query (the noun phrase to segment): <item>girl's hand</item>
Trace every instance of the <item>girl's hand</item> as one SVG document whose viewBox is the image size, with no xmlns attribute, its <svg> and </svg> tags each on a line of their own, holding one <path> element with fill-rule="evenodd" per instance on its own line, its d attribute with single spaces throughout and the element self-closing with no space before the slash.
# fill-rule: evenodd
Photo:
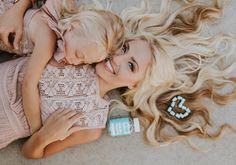
<svg viewBox="0 0 236 165">
<path fill-rule="evenodd" d="M 14 47 L 14 49 L 18 49 L 19 47 L 19 43 L 22 37 L 23 31 L 23 17 L 26 10 L 33 4 L 30 3 L 36 1 L 34 0 L 18 0 L 13 6 L 3 13 L 0 17 L 0 40 L 2 40 L 6 46 L 7 46 L 10 48 Z"/>
<path fill-rule="evenodd" d="M 13 7 L 8 10 L 2 15 L 0 17 L 0 40 L 2 40 L 7 47 L 11 48 L 18 49 L 19 45 L 19 43 L 22 37 L 23 27 L 23 14 L 17 13 L 19 12 L 18 8 L 14 8 L 17 7 L 14 5 Z"/>
<path fill-rule="evenodd" d="M 58 110 L 48 117 L 48 118 L 43 126 L 38 132 L 43 139 L 47 139 L 47 143 L 51 143 L 56 141 L 59 140 L 63 140 L 67 137 L 71 135 L 73 133 L 81 129 L 81 128 L 77 126 L 73 126 L 74 123 L 76 123 L 81 115 L 76 112 L 77 111 L 66 109 L 62 109 Z"/>
</svg>

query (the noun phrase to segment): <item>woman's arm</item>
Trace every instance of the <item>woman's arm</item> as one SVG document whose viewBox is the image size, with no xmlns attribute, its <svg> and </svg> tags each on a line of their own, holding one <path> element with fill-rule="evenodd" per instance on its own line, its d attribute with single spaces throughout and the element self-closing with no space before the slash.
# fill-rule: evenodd
<svg viewBox="0 0 236 165">
<path fill-rule="evenodd" d="M 6 45 L 10 48 L 12 48 L 13 45 L 15 49 L 18 49 L 19 41 L 21 40 L 23 29 L 23 17 L 25 12 L 31 5 L 31 0 L 23 0 L 19 0 L 15 5 L 0 16 L 0 41 L 1 39 L 4 43 Z M 10 34 L 13 34 L 14 36 L 14 42 L 12 43 L 10 43 L 9 38 L 8 40 Z M 32 0 L 33 1 L 35 0 Z"/>
<path fill-rule="evenodd" d="M 41 126 L 40 108 L 39 97 L 38 83 L 40 79 L 42 73 L 46 65 L 51 58 L 55 50 L 56 41 L 56 37 L 54 33 L 45 23 L 34 18 L 34 23 L 33 21 L 30 25 L 30 36 L 33 36 L 32 40 L 34 41 L 35 46 L 26 69 L 26 72 L 24 78 L 22 87 L 22 91 L 24 111 L 27 119 L 30 126 L 31 133 L 33 133 L 38 130 Z M 40 19 L 40 15 L 34 17 L 37 17 Z"/>
<path fill-rule="evenodd" d="M 77 126 L 72 126 L 79 118 L 81 116 L 74 111 L 68 110 L 58 110 L 51 115 L 46 121 L 44 126 L 37 132 L 31 136 L 29 140 L 25 143 L 22 149 L 23 154 L 26 158 L 33 159 L 38 159 L 43 158 L 70 147 L 81 144 L 87 143 L 93 141 L 97 139 L 101 136 L 102 129 L 97 129 L 85 130 L 77 131 L 81 128 Z"/>
</svg>

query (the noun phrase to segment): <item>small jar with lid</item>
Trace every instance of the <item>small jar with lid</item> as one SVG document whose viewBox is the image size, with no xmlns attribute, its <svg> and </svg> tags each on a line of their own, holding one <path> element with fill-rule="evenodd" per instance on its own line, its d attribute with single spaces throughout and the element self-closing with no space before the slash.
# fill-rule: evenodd
<svg viewBox="0 0 236 165">
<path fill-rule="evenodd" d="M 118 136 L 122 136 L 129 135 L 133 132 L 140 132 L 140 127 L 139 120 L 138 118 L 124 117 L 120 117 L 118 118 L 110 118 L 108 122 L 108 131 L 109 135 L 114 137 Z"/>
</svg>

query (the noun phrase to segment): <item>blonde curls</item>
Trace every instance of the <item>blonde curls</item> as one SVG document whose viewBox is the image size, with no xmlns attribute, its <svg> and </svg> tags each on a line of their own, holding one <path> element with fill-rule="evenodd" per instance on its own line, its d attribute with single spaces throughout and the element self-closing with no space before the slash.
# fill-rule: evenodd
<svg viewBox="0 0 236 165">
<path fill-rule="evenodd" d="M 190 136 L 196 136 L 208 139 L 217 139 L 226 128 L 236 131 L 233 127 L 226 123 L 218 126 L 216 132 L 209 132 L 208 129 L 214 126 L 211 116 L 210 102 L 224 105 L 236 99 L 236 78 L 231 74 L 236 68 L 236 63 L 233 56 L 236 50 L 236 39 L 234 34 L 230 34 L 220 33 L 213 36 L 208 34 L 206 35 L 202 33 L 207 22 L 216 21 L 222 17 L 223 11 L 222 1 L 214 1 L 213 7 L 202 3 L 186 1 L 184 5 L 172 13 L 171 8 L 172 1 L 168 0 L 162 1 L 160 13 L 150 13 L 148 0 L 144 0 L 140 8 L 127 8 L 122 13 L 122 17 L 124 21 L 128 38 L 134 38 L 144 40 L 148 42 L 153 55 L 152 63 L 147 70 L 146 76 L 135 91 L 128 91 L 123 96 L 123 103 L 117 102 L 111 108 L 121 108 L 132 112 L 132 115 L 139 117 L 144 128 L 144 137 L 147 143 L 156 146 L 160 146 L 164 144 L 169 144 L 181 140 L 193 147 L 193 144 L 186 138 Z M 191 116 L 183 120 L 178 120 L 169 115 L 166 112 L 169 100 L 176 95 L 180 95 L 186 98 L 186 104 L 192 111 Z M 227 85 L 232 85 L 232 91 L 226 94 L 222 94 L 218 91 L 222 89 Z M 209 102 L 205 103 L 207 99 Z"/>
</svg>

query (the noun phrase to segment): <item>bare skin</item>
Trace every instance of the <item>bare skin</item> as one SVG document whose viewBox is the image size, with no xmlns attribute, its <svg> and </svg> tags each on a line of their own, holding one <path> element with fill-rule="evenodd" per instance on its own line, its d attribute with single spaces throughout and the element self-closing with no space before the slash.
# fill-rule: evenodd
<svg viewBox="0 0 236 165">
<path fill-rule="evenodd" d="M 1 40 L 10 48 L 18 49 L 20 40 L 21 40 L 23 31 L 23 19 L 24 13 L 31 5 L 31 1 L 29 0 L 20 0 L 20 1 L 16 3 L 13 7 L 0 16 L 0 22 L 5 22 L 0 24 L 0 40 Z M 8 40 L 8 38 L 10 34 L 13 34 L 15 37 L 13 44 Z M 9 21 L 10 20 L 12 21 Z"/>
<path fill-rule="evenodd" d="M 44 126 L 40 130 L 36 132 L 25 142 L 23 147 L 22 152 L 24 156 L 29 159 L 38 159 L 46 157 L 56 153 L 65 149 L 71 147 L 81 144 L 92 142 L 100 137 L 103 129 L 94 129 L 78 131 L 81 128 L 72 125 L 78 121 L 79 115 L 75 111 L 67 110 L 58 110 L 51 115 L 46 121 Z"/>
<path fill-rule="evenodd" d="M 130 89 L 135 89 L 137 84 L 144 78 L 148 65 L 150 65 L 152 57 L 151 51 L 147 42 L 145 41 L 139 40 L 135 40 L 128 43 L 127 48 L 122 48 L 126 51 L 121 53 L 124 55 L 120 55 L 114 56 L 108 60 L 97 64 L 96 67 L 96 72 L 99 78 L 100 90 L 100 95 L 102 96 L 107 92 L 112 89 L 118 88 L 121 87 L 127 87 Z"/>
</svg>

